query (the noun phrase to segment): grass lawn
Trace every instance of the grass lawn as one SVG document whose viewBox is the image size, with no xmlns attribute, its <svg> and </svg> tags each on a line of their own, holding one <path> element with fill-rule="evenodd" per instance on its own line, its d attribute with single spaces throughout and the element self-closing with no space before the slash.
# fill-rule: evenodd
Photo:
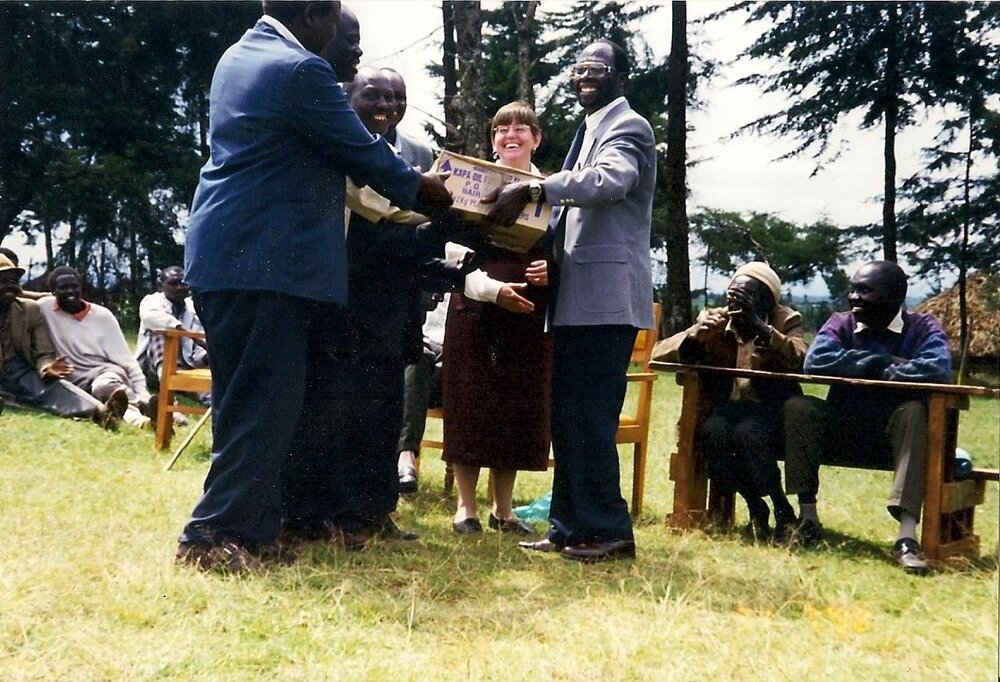
<svg viewBox="0 0 1000 682">
<path fill-rule="evenodd" d="M 107 435 L 92 425 L 11 409 L 0 416 L 0 506 L 5 532 L 0 569 L 0 680 L 232 679 L 453 680 L 581 680 L 832 679 L 995 680 L 998 662 L 998 489 L 992 483 L 976 520 L 984 555 L 979 560 L 924 578 L 904 576 L 887 553 L 896 530 L 883 505 L 890 481 L 887 473 L 825 469 L 819 509 L 830 541 L 816 550 L 799 552 L 743 544 L 737 532 L 673 534 L 661 525 L 673 495 L 667 472 L 681 392 L 668 375 L 657 381 L 645 514 L 637 526 L 637 561 L 585 567 L 550 555 L 524 555 L 513 539 L 488 531 L 479 537 L 459 538 L 450 529 L 454 501 L 442 494 L 443 466 L 432 451 L 423 465 L 420 494 L 400 503 L 400 525 L 423 535 L 418 545 L 383 543 L 350 555 L 326 546 L 310 548 L 296 565 L 247 578 L 204 575 L 172 564 L 177 535 L 201 489 L 210 447 L 206 429 L 170 473 L 161 471 L 167 455 L 153 452 L 151 433 L 129 430 Z M 964 415 L 960 443 L 980 466 L 998 467 L 1000 420 L 997 401 L 976 400 Z M 515 492 L 524 503 L 549 490 L 550 474 L 523 474 Z M 629 464 L 622 489 L 630 490 Z"/>
</svg>

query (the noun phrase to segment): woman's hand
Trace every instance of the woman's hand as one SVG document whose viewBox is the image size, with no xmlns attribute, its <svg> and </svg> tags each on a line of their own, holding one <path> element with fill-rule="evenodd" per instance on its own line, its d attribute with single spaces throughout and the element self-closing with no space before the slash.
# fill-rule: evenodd
<svg viewBox="0 0 1000 682">
<path fill-rule="evenodd" d="M 525 271 L 525 278 L 528 284 L 535 286 L 548 286 L 547 260 L 537 260 L 531 262 Z"/>
<path fill-rule="evenodd" d="M 518 314 L 524 314 L 531 313 L 534 309 L 534 304 L 529 300 L 520 295 L 520 292 L 525 292 L 528 286 L 526 283 L 509 283 L 502 286 L 497 297 L 496 303 L 506 311 Z"/>
</svg>

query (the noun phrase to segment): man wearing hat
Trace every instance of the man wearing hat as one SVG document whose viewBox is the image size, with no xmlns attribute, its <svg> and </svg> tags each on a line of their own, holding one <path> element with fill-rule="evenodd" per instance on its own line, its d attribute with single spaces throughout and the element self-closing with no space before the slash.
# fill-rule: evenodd
<svg viewBox="0 0 1000 682">
<path fill-rule="evenodd" d="M 64 380 L 75 369 L 62 357 L 57 357 L 41 310 L 35 302 L 19 297 L 21 293 L 19 282 L 25 271 L 0 253 L 0 392 L 11 394 L 19 401 L 65 417 L 89 417 L 109 430 L 117 427 L 128 403 L 120 401 L 106 405 Z"/>
<path fill-rule="evenodd" d="M 796 383 L 781 380 L 736 378 L 720 375 L 708 375 L 704 381 L 704 390 L 713 408 L 701 428 L 701 443 L 707 459 L 709 476 L 717 487 L 727 493 L 739 493 L 747 502 L 750 520 L 747 530 L 753 540 L 770 537 L 769 508 L 763 498 L 769 495 L 774 505 L 776 530 L 783 534 L 795 521 L 794 512 L 783 492 L 777 460 L 783 451 L 782 406 L 788 398 L 802 393 Z M 781 283 L 776 273 L 764 262 L 751 262 L 736 270 L 727 289 L 727 306 L 703 310 L 693 326 L 658 343 L 652 353 L 656 360 L 779 372 L 800 372 L 806 351 L 800 314 L 781 303 Z"/>
</svg>

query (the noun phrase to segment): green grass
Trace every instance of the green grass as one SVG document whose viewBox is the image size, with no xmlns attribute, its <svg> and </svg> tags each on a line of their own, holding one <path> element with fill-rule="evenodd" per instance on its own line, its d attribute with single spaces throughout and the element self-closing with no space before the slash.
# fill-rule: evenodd
<svg viewBox="0 0 1000 682">
<path fill-rule="evenodd" d="M 977 518 L 983 557 L 924 579 L 904 576 L 887 555 L 896 529 L 884 509 L 889 474 L 843 469 L 824 470 L 820 510 L 832 543 L 813 552 L 744 545 L 736 532 L 672 534 L 661 525 L 673 492 L 666 472 L 679 405 L 679 389 L 668 375 L 658 381 L 645 513 L 637 527 L 637 561 L 585 567 L 548 555 L 524 555 L 512 539 L 490 532 L 475 538 L 459 538 L 449 529 L 454 501 L 441 492 L 443 466 L 432 451 L 424 463 L 419 495 L 400 504 L 400 524 L 423 534 L 417 546 L 383 543 L 351 555 L 328 547 L 311 547 L 296 565 L 247 578 L 204 575 L 172 564 L 177 535 L 199 492 L 207 466 L 209 435 L 200 433 L 172 472 L 161 471 L 167 455 L 153 452 L 151 433 L 128 430 L 108 435 L 91 425 L 10 409 L 0 417 L 0 510 L 5 530 L 0 565 L 0 680 L 177 679 L 497 680 L 912 679 L 987 680 L 997 675 L 998 493 L 992 483 Z M 960 441 L 980 466 L 998 467 L 1000 419 L 995 401 L 975 400 L 963 419 Z M 549 489 L 550 473 L 522 475 L 515 493 L 525 503 Z"/>
</svg>

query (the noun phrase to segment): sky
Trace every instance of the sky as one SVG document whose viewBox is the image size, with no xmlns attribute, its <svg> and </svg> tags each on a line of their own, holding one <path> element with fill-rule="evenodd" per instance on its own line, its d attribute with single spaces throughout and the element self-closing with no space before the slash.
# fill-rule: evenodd
<svg viewBox="0 0 1000 682">
<path fill-rule="evenodd" d="M 774 160 L 789 149 L 789 141 L 753 135 L 730 139 L 730 134 L 745 123 L 783 106 L 781 95 L 765 95 L 751 86 L 735 86 L 737 78 L 767 65 L 745 60 L 725 69 L 700 93 L 706 107 L 689 113 L 688 157 L 700 161 L 688 171 L 689 214 L 702 207 L 745 212 L 769 212 L 796 223 L 811 223 L 824 218 L 843 226 L 881 221 L 882 161 L 882 132 L 880 126 L 864 131 L 857 129 L 860 115 L 844 120 L 837 133 L 846 141 L 841 156 L 814 175 L 815 162 L 807 156 L 781 161 Z M 351 0 L 347 3 L 358 16 L 361 28 L 362 63 L 396 68 L 408 84 L 409 111 L 399 127 L 409 133 L 425 137 L 424 122 L 442 117 L 442 82 L 427 75 L 427 64 L 441 61 L 441 0 Z M 757 36 L 758 27 L 746 27 L 736 14 L 708 25 L 695 25 L 694 21 L 731 4 L 722 0 L 688 1 L 689 41 L 696 51 L 721 61 L 731 60 Z M 927 122 L 904 130 L 897 138 L 898 179 L 908 177 L 920 169 L 920 149 L 930 144 L 936 127 Z M 637 28 L 659 61 L 669 52 L 671 7 L 666 1 Z M 794 291 L 812 296 L 826 296 L 826 287 L 819 280 Z M 692 251 L 692 287 L 701 287 L 703 272 Z M 542 12 L 569 7 L 570 0 L 542 0 Z M 717 276 L 710 279 L 710 286 L 718 290 L 726 281 Z M 918 283 L 910 293 L 927 289 Z M 484 7 L 496 6 L 497 2 L 484 2 Z M 28 253 L 29 258 L 39 260 L 38 254 Z M 19 247 L 12 235 L 13 249 Z"/>
</svg>

